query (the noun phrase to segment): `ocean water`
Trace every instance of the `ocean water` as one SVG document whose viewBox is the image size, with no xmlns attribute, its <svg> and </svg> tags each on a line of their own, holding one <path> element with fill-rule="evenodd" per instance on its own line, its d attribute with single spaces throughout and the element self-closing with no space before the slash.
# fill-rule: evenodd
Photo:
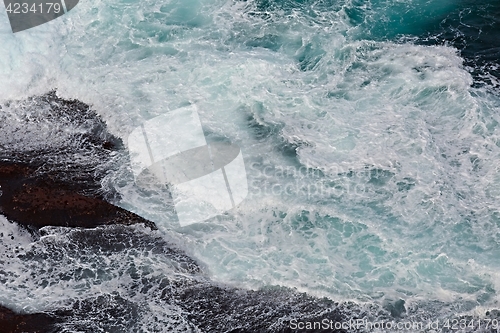
<svg viewBox="0 0 500 333">
<path fill-rule="evenodd" d="M 500 270 L 500 102 L 499 83 L 500 7 L 497 1 L 428 1 L 239 0 L 85 0 L 63 17 L 33 29 L 12 35 L 4 9 L 0 9 L 0 101 L 15 100 L 57 89 L 59 95 L 89 103 L 107 123 L 110 131 L 125 142 L 130 132 L 145 121 L 189 104 L 196 104 L 207 140 L 227 139 L 239 145 L 245 159 L 250 195 L 235 209 L 201 223 L 180 227 L 170 200 L 156 188 L 137 188 L 126 152 L 116 157 L 119 167 L 110 170 L 102 186 L 118 191 L 122 198 L 115 203 L 155 222 L 160 229 L 154 237 L 174 242 L 202 264 L 211 280 L 252 289 L 275 284 L 338 300 L 383 304 L 403 298 L 409 312 L 484 314 L 486 309 L 499 308 Z M 141 267 L 144 276 L 155 276 L 175 270 L 170 264 L 147 254 L 147 250 L 130 251 L 123 262 L 97 252 L 62 265 L 55 257 L 41 264 L 29 256 L 30 251 L 48 252 L 56 242 L 69 250 L 70 231 L 47 227 L 47 237 L 35 242 L 19 229 L 2 219 L 3 226 L 16 239 L 2 238 L 2 260 L 7 260 L 17 245 L 29 254 L 10 258 L 11 272 L 1 271 L 0 302 L 18 309 L 40 311 L 107 290 L 117 290 L 128 300 L 160 312 L 161 302 L 128 290 L 129 267 Z M 23 137 L 29 145 L 57 145 L 58 138 L 33 131 Z M 139 328 L 152 331 L 168 322 L 146 316 Z M 12 122 L 18 121 L 16 108 L 4 108 Z M 52 281 L 51 269 L 67 277 L 63 282 Z M 27 262 L 38 277 L 35 282 L 28 279 Z"/>
</svg>

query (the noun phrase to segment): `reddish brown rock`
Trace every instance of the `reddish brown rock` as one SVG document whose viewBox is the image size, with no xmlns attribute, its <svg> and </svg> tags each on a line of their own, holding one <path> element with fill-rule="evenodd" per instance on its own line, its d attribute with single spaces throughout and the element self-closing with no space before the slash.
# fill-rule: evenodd
<svg viewBox="0 0 500 333">
<path fill-rule="evenodd" d="M 4 162 L 0 162 L 0 184 L 2 193 L 0 197 L 0 213 L 9 219 L 22 225 L 38 228 L 45 226 L 83 227 L 88 228 L 110 224 L 123 224 L 128 225 L 138 223 L 142 223 L 155 230 L 155 224 L 139 216 L 109 203 L 97 195 L 88 196 L 78 193 L 78 184 L 66 184 L 49 175 L 41 176 L 34 175 L 34 168 L 27 165 Z M 85 188 L 81 188 L 82 193 Z"/>
<path fill-rule="evenodd" d="M 44 95 L 30 98 L 25 101 L 13 101 L 0 106 L 4 114 L 4 118 L 0 123 L 0 131 L 4 134 L 0 139 L 0 213 L 11 220 L 28 227 L 37 229 L 46 226 L 58 226 L 91 228 L 100 225 L 142 223 L 155 230 L 155 224 L 135 214 L 115 206 L 110 203 L 119 199 L 119 195 L 111 190 L 103 191 L 101 183 L 109 169 L 122 163 L 127 163 L 125 149 L 121 140 L 108 132 L 106 124 L 90 106 L 77 100 L 66 100 L 58 97 L 55 90 Z M 52 136 L 58 140 L 51 140 Z"/>
</svg>

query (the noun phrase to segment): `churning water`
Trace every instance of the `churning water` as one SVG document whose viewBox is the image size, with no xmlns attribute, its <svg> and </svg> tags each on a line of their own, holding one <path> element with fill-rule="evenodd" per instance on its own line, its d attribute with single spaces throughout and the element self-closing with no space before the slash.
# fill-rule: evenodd
<svg viewBox="0 0 500 333">
<path fill-rule="evenodd" d="M 90 103 L 106 122 L 111 132 L 126 141 L 129 134 L 145 121 L 186 105 L 196 104 L 207 140 L 227 139 L 241 147 L 245 161 L 249 190 L 248 198 L 236 208 L 202 223 L 181 227 L 169 198 L 156 188 L 137 188 L 126 154 L 118 158 L 120 166 L 109 173 L 103 186 L 115 188 L 123 196 L 118 204 L 157 223 L 162 237 L 177 243 L 206 266 L 207 273 L 214 280 L 249 288 L 280 285 L 335 299 L 382 303 L 403 298 L 410 309 L 440 304 L 438 312 L 484 313 L 484 309 L 500 306 L 500 103 L 499 84 L 500 8 L 497 1 L 371 0 L 163 0 L 85 0 L 63 17 L 27 31 L 12 35 L 5 11 L 0 11 L 0 100 L 21 99 L 56 88 L 60 95 Z M 158 301 L 127 290 L 130 266 L 152 276 L 175 268 L 142 250 L 129 250 L 120 262 L 97 251 L 64 263 L 54 258 L 41 263 L 28 253 L 49 251 L 56 243 L 70 251 L 71 232 L 49 227 L 49 237 L 35 243 L 18 229 L 4 221 L 3 260 L 10 260 L 9 272 L 0 271 L 2 303 L 24 309 L 43 310 L 111 288 L 133 303 L 149 303 L 150 312 L 159 311 Z M 24 136 L 28 145 L 41 143 L 36 133 Z M 16 120 L 16 108 L 3 108 L 11 122 Z M 44 135 L 44 144 L 53 145 L 61 138 Z M 64 276 L 61 283 L 51 282 L 53 270 Z M 10 257 L 17 245 L 29 254 Z M 36 272 L 37 281 L 30 280 L 31 272 Z"/>
</svg>

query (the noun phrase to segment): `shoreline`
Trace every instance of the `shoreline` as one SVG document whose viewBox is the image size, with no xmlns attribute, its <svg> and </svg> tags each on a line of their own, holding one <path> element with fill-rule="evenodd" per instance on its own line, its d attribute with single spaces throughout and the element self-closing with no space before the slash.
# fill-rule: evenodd
<svg viewBox="0 0 500 333">
<path fill-rule="evenodd" d="M 105 167 L 112 159 L 113 153 L 125 149 L 120 140 L 107 132 L 106 125 L 88 105 L 78 101 L 59 99 L 54 91 L 45 95 L 32 98 L 53 106 L 56 114 L 62 114 L 72 122 L 84 124 L 87 132 L 79 133 L 77 138 L 87 145 L 87 156 L 98 157 L 76 163 L 72 159 L 75 152 L 73 146 L 46 147 L 42 150 L 9 151 L 0 149 L 0 214 L 30 232 L 33 243 L 37 243 L 46 233 L 39 230 L 45 227 L 65 227 L 69 229 L 65 235 L 67 242 L 59 246 L 60 253 L 47 253 L 43 260 L 56 262 L 65 252 L 77 257 L 82 253 L 101 253 L 105 256 L 123 253 L 131 249 L 165 258 L 172 262 L 172 272 L 156 277 L 131 273 L 132 289 L 158 288 L 158 300 L 179 312 L 178 324 L 190 331 L 227 332 L 362 332 L 367 330 L 331 326 L 326 329 L 310 330 L 298 323 L 330 321 L 336 323 L 345 323 L 354 320 L 397 322 L 433 315 L 437 318 L 440 314 L 429 309 L 426 313 L 410 313 L 402 299 L 383 307 L 373 303 L 366 307 L 352 302 L 337 302 L 325 298 L 321 299 L 283 287 L 270 287 L 255 291 L 231 287 L 209 280 L 195 260 L 159 236 L 154 223 L 110 203 L 110 198 L 117 198 L 117 193 L 106 193 L 100 184 L 105 174 Z M 116 322 L 135 323 L 140 312 L 139 306 L 114 290 L 104 290 L 101 295 L 75 300 L 71 308 L 62 306 L 52 311 L 27 314 L 14 312 L 0 304 L 0 326 L 8 332 L 66 332 L 92 330 L 84 325 L 88 317 L 94 316 L 102 321 L 96 327 L 116 327 Z M 500 312 L 492 310 L 485 315 L 500 319 Z M 136 231 L 135 224 L 145 225 L 142 231 Z M 146 291 L 141 297 L 148 298 Z"/>
<path fill-rule="evenodd" d="M 40 229 L 49 226 L 71 228 L 76 236 L 78 247 L 112 247 L 113 251 L 124 250 L 119 244 L 111 245 L 109 238 L 116 240 L 122 239 L 124 244 L 136 237 L 127 226 L 141 224 L 151 231 L 157 230 L 155 224 L 135 214 L 106 202 L 107 193 L 103 193 L 100 188 L 102 178 L 84 174 L 75 168 L 65 169 L 42 160 L 35 154 L 40 153 L 47 155 L 55 153 L 71 156 L 70 152 L 51 152 L 49 147 L 45 152 L 11 152 L 11 159 L 0 152 L 0 183 L 2 193 L 0 197 L 0 213 L 9 220 L 27 229 L 35 240 L 40 238 Z M 284 288 L 271 288 L 267 290 L 253 291 L 224 286 L 207 280 L 197 262 L 169 244 L 163 244 L 162 255 L 170 253 L 180 265 L 189 276 L 183 280 L 184 286 L 161 298 L 175 299 L 178 306 L 189 313 L 187 319 L 192 322 L 192 326 L 209 331 L 217 329 L 225 322 L 226 331 L 257 332 L 288 332 L 286 318 L 298 310 L 311 320 L 320 316 L 334 320 L 346 319 L 339 309 L 339 304 L 326 299 L 322 300 Z M 72 317 L 85 316 L 82 312 L 63 309 L 48 313 L 20 314 L 0 305 L 0 327 L 4 327 L 9 332 L 57 332 L 59 326 Z M 120 140 L 105 132 L 105 125 L 94 112 L 93 121 L 101 127 L 101 134 L 89 133 L 88 141 L 92 142 L 101 158 L 105 157 L 109 159 L 112 152 L 123 148 Z M 87 117 L 92 114 L 90 107 L 78 101 L 69 101 L 58 98 L 54 91 L 43 96 L 37 97 L 59 106 L 68 114 L 85 108 Z M 226 320 L 237 317 L 247 328 L 240 330 Z M 159 240 L 150 239 L 148 243 L 154 243 Z M 138 242 L 137 247 L 144 246 L 142 242 Z M 276 329 L 265 329 L 273 325 Z M 144 234 L 146 239 L 151 236 Z"/>
</svg>

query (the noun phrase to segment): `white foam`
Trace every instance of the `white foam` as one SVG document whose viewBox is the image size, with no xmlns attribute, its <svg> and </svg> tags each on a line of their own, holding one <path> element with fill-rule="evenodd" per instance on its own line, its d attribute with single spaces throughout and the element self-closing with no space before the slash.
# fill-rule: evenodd
<svg viewBox="0 0 500 333">
<path fill-rule="evenodd" d="M 90 102 L 109 124 L 111 131 L 123 138 L 145 121 L 191 103 L 199 105 L 201 122 L 208 138 L 227 138 L 241 146 L 249 174 L 249 197 L 237 210 L 204 223 L 181 229 L 173 215 L 171 200 L 165 199 L 160 189 L 141 190 L 134 186 L 128 164 L 109 177 L 123 196 L 123 206 L 155 221 L 162 231 L 187 244 L 195 255 L 207 264 L 214 279 L 253 287 L 277 283 L 322 295 L 369 300 L 384 295 L 408 299 L 433 298 L 447 301 L 479 296 L 493 285 L 500 268 L 497 264 L 498 196 L 498 96 L 471 87 L 472 79 L 454 48 L 351 40 L 343 13 L 319 13 L 314 21 L 298 12 L 255 15 L 255 2 L 209 1 L 186 5 L 170 1 L 163 5 L 154 2 L 82 1 L 74 10 L 46 30 L 51 37 L 38 38 L 34 32 L 13 37 L 5 34 L 0 37 L 8 46 L 1 50 L 2 86 L 1 98 L 24 95 L 48 86 L 57 87 L 62 95 Z M 259 42 L 274 36 L 283 42 L 276 51 Z M 192 22 L 184 25 L 175 6 L 182 6 Z M 303 166 L 325 171 L 326 177 L 319 177 Z M 13 303 L 31 296 L 11 293 Z M 482 270 L 465 265 L 472 256 Z M 68 297 L 63 287 L 51 297 Z"/>
</svg>

